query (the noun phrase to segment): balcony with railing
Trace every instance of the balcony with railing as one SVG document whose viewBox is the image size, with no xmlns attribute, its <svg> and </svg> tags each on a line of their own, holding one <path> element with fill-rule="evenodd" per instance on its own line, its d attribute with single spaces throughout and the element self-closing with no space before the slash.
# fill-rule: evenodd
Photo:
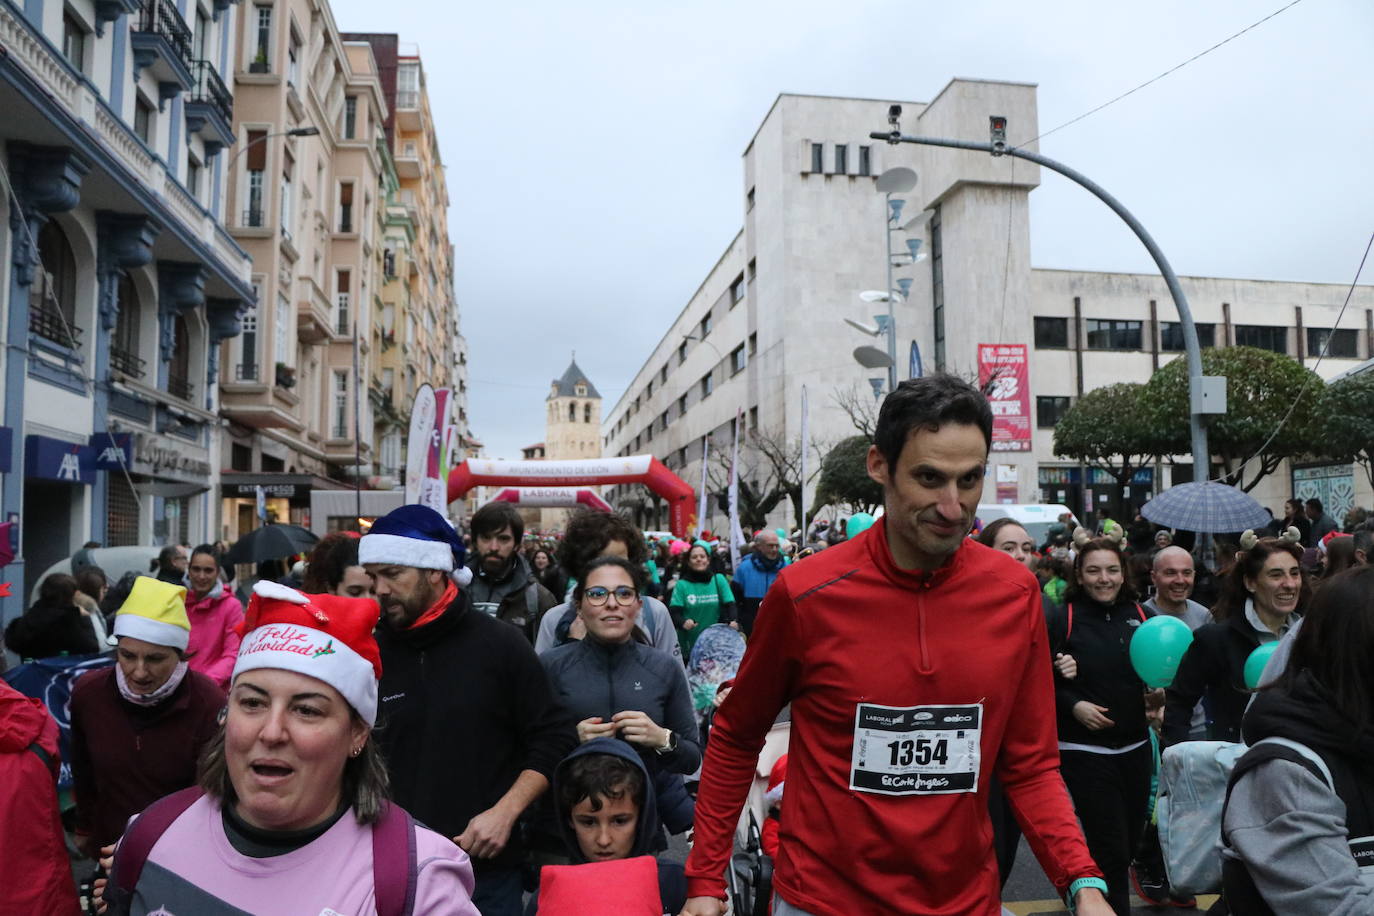
<svg viewBox="0 0 1374 916">
<path fill-rule="evenodd" d="M 206 60 L 196 60 L 192 65 L 193 84 L 185 106 L 185 114 L 188 131 L 201 134 L 207 155 L 214 155 L 219 149 L 232 145 L 235 139 L 232 128 L 233 116 L 233 99 L 231 93 L 211 62 Z"/>
<path fill-rule="evenodd" d="M 336 296 L 335 333 L 341 337 L 351 336 L 352 332 L 350 321 L 350 302 L 351 294 L 346 292 L 338 292 Z"/>
<path fill-rule="evenodd" d="M 110 350 L 110 362 L 112 369 L 126 376 L 136 379 L 143 379 L 146 374 L 146 361 L 132 352 L 112 343 Z"/>
<path fill-rule="evenodd" d="M 239 363 L 235 365 L 234 380 L 237 382 L 256 382 L 260 380 L 261 376 L 261 364 L 254 362 L 249 363 Z"/>
<path fill-rule="evenodd" d="M 174 397 L 187 401 L 192 401 L 194 394 L 194 386 L 188 378 L 170 372 L 167 381 L 167 392 Z"/>
<path fill-rule="evenodd" d="M 421 163 L 417 143 L 413 141 L 407 141 L 399 145 L 394 161 L 398 177 L 405 179 L 416 179 L 421 177 Z"/>
<path fill-rule="evenodd" d="M 45 304 L 31 306 L 29 314 L 29 329 L 31 334 L 74 351 L 80 349 L 83 330 L 72 323 L 58 310 Z"/>
<path fill-rule="evenodd" d="M 261 228 L 266 227 L 265 210 L 260 208 L 251 208 L 244 211 L 241 225 L 246 228 Z"/>
<path fill-rule="evenodd" d="M 146 69 L 158 84 L 160 99 L 167 100 L 194 86 L 192 71 L 192 34 L 174 3 L 169 0 L 142 0 L 130 38 L 136 75 Z"/>
</svg>

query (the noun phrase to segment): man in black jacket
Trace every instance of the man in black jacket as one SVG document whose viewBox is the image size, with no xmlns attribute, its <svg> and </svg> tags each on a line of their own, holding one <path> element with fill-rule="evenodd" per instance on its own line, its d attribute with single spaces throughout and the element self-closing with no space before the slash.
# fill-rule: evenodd
<svg viewBox="0 0 1374 916">
<path fill-rule="evenodd" d="M 379 520 L 360 542 L 359 559 L 374 580 L 383 615 L 377 634 L 383 667 L 378 736 L 387 763 L 394 800 L 422 822 L 452 839 L 472 856 L 476 885 L 472 900 L 485 916 L 517 916 L 521 911 L 521 865 L 523 849 L 515 826 L 520 815 L 546 790 L 556 766 L 577 742 L 574 730 L 556 706 L 548 679 L 528 642 L 517 629 L 475 609 L 453 578 L 466 584 L 471 578 L 462 565 L 463 544 L 446 520 L 431 508 L 403 506 Z"/>
<path fill-rule="evenodd" d="M 473 515 L 470 525 L 475 555 L 469 566 L 473 576 L 470 593 L 474 607 L 519 629 L 533 645 L 535 638 L 535 628 L 545 612 L 561 601 L 537 580 L 519 549 L 524 531 L 524 522 L 513 504 L 502 501 L 493 501 L 483 506 Z"/>
</svg>

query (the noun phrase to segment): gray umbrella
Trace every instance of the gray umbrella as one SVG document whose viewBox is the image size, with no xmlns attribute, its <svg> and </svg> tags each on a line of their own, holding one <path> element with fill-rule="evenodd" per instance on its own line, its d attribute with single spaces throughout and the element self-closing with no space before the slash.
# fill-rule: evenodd
<svg viewBox="0 0 1374 916">
<path fill-rule="evenodd" d="M 1214 482 L 1191 482 L 1174 486 L 1162 492 L 1143 507 L 1140 512 L 1146 519 L 1163 526 L 1187 531 L 1209 533 L 1223 533 L 1238 532 L 1270 524 L 1271 517 L 1253 497 L 1238 488 Z"/>
<path fill-rule="evenodd" d="M 296 554 L 308 552 L 320 539 L 305 527 L 287 524 L 269 524 L 254 530 L 238 539 L 225 556 L 224 561 L 227 565 L 254 563 L 283 558 Z"/>
</svg>

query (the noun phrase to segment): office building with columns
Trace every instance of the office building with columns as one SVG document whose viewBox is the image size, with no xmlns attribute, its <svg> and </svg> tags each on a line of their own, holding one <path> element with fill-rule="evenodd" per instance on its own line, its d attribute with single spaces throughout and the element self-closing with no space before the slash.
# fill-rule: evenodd
<svg viewBox="0 0 1374 916">
<path fill-rule="evenodd" d="M 200 542 L 213 537 L 218 470 L 217 359 L 221 342 L 238 334 L 241 316 L 253 298 L 250 259 L 224 229 L 224 153 L 234 142 L 229 50 L 238 8 L 231 0 L 130 0 L 66 2 L 0 0 L 0 165 L 4 166 L 0 202 L 0 306 L 3 310 L 4 421 L 0 436 L 0 498 L 17 558 L 3 571 L 14 597 L 1 599 L 5 621 L 22 611 L 30 589 L 47 569 L 91 540 L 108 546 Z"/>
<path fill-rule="evenodd" d="M 1122 512 L 1173 482 L 1191 478 L 1191 465 L 1165 462 L 1141 472 L 1127 494 L 1053 452 L 1053 424 L 1083 392 L 1118 381 L 1145 381 L 1156 367 L 1182 353 L 1179 320 L 1162 278 L 1156 275 L 1039 269 L 1030 264 L 1029 196 L 1040 186 L 1040 167 L 1006 156 L 868 139 L 870 132 L 888 130 L 889 104 L 901 102 L 903 133 L 987 142 L 990 115 L 1005 116 L 1017 138 L 1038 133 L 1035 85 L 956 78 L 927 102 L 780 94 L 743 151 L 739 198 L 742 226 L 646 359 L 621 398 L 605 412 L 601 430 L 606 455 L 654 454 L 692 485 L 698 485 L 704 437 L 715 454 L 729 451 L 732 425 L 738 417 L 745 474 L 764 474 L 751 436 L 766 436 L 780 443 L 801 440 L 803 387 L 809 404 L 808 459 L 814 469 L 828 447 L 857 431 L 838 400 L 874 404 L 874 388 L 887 389 L 886 368 L 863 368 L 852 353 L 861 346 L 886 351 L 886 302 L 865 302 L 859 294 L 906 286 L 908 292 L 894 306 L 896 377 L 941 370 L 976 379 L 984 366 L 1019 360 L 1029 386 L 994 445 L 984 501 L 1050 502 Z M 1338 328 L 1335 324 L 1347 285 L 1183 277 L 1204 346 L 1248 344 L 1284 352 L 1313 366 L 1325 340 L 1332 345 L 1318 372 L 1327 379 L 1374 355 L 1374 289 L 1360 286 Z M 1324 495 L 1330 512 L 1374 499 L 1361 473 L 1345 465 L 1284 466 L 1253 493 L 1276 510 L 1287 494 Z M 657 528 L 668 516 L 650 495 L 622 485 L 608 495 L 613 503 L 635 511 L 641 524 Z M 902 204 L 896 219 L 876 179 L 896 166 L 915 170 L 916 186 L 890 196 Z M 768 524 L 795 525 L 790 503 L 782 503 Z M 705 526 L 723 531 L 724 517 L 711 499 Z"/>
</svg>

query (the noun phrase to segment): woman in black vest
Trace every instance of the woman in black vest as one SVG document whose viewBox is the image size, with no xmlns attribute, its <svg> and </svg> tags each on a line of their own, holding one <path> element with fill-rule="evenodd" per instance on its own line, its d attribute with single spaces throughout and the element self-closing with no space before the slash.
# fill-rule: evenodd
<svg viewBox="0 0 1374 916">
<path fill-rule="evenodd" d="M 1080 820 L 1090 852 L 1108 882 L 1108 899 L 1118 916 L 1130 916 L 1128 865 L 1147 818 L 1153 758 L 1146 716 L 1146 688 L 1131 664 L 1128 648 L 1134 632 L 1147 617 L 1127 579 L 1119 532 L 1113 537 L 1090 538 L 1082 528 L 1073 534 L 1077 553 L 1064 608 L 1053 608 L 1048 618 L 1051 651 L 1056 654 L 1056 699 L 1062 774 Z M 1076 664 L 1076 675 L 1067 678 L 1061 656 L 1071 657 Z"/>
<path fill-rule="evenodd" d="M 1243 735 L 1252 748 L 1236 765 L 1223 818 L 1223 874 L 1226 899 L 1232 913 L 1298 916 L 1374 912 L 1374 710 L 1374 567 L 1362 567 L 1332 577 L 1317 593 L 1296 638 L 1290 662 L 1279 680 L 1259 693 L 1244 718 Z"/>
</svg>

